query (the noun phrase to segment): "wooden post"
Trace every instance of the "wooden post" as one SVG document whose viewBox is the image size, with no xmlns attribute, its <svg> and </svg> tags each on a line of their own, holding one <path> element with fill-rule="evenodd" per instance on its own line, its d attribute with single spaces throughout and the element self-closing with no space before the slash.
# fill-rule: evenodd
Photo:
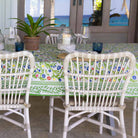
<svg viewBox="0 0 138 138">
<path fill-rule="evenodd" d="M 17 17 L 23 20 L 24 20 L 24 15 L 25 17 L 24 13 L 25 15 L 25 0 L 18 0 L 18 11 L 17 9 L 18 13 Z M 22 31 L 18 30 L 17 32 L 21 39 L 21 41 L 23 41 L 24 33 Z"/>
<path fill-rule="evenodd" d="M 137 0 L 133 0 L 132 2 L 131 0 L 130 9 L 130 17 L 129 22 L 128 35 L 128 43 L 134 43 L 135 37 L 135 33 L 136 27 L 135 29 L 136 25 L 136 20 L 137 6 L 137 2 L 138 4 Z"/>
</svg>

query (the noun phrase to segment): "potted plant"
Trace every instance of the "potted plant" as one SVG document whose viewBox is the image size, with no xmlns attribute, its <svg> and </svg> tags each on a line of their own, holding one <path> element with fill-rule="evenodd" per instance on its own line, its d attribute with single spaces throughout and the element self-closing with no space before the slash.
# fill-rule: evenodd
<svg viewBox="0 0 138 138">
<path fill-rule="evenodd" d="M 94 11 L 92 15 L 90 16 L 89 21 L 89 26 L 95 26 L 103 24 L 102 23 L 102 13 L 103 1 L 101 0 L 97 0 L 93 2 L 94 6 L 92 7 L 94 7 Z"/>
<path fill-rule="evenodd" d="M 17 19 L 17 29 L 25 33 L 27 35 L 25 36 L 24 37 L 25 49 L 28 50 L 38 50 L 39 48 L 39 44 L 40 38 L 39 34 L 42 33 L 47 34 L 45 35 L 49 35 L 48 31 L 51 30 L 55 30 L 57 29 L 48 28 L 47 30 L 47 27 L 53 26 L 57 24 L 53 24 L 49 23 L 51 20 L 55 20 L 55 18 L 51 19 L 50 19 L 46 17 L 42 17 L 42 16 L 41 14 L 35 22 L 33 18 L 31 15 L 27 14 L 27 18 L 29 22 L 29 24 L 25 22 L 25 21 L 18 18 L 11 18 L 13 19 Z M 45 23 L 44 24 L 44 25 L 41 24 Z"/>
</svg>

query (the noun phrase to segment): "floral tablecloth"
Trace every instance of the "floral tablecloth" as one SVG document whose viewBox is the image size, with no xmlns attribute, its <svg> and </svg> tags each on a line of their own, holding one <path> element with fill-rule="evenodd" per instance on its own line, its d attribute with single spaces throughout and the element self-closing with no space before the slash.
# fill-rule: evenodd
<svg viewBox="0 0 138 138">
<path fill-rule="evenodd" d="M 36 95 L 45 96 L 43 95 L 50 96 L 55 96 L 64 95 L 65 91 L 64 84 L 63 63 L 63 60 L 57 58 L 58 54 L 61 53 L 65 53 L 65 51 L 62 51 L 57 49 L 57 45 L 49 45 L 41 44 L 39 50 L 35 51 L 31 51 L 35 57 L 35 69 L 34 71 L 32 80 L 31 85 L 30 95 Z M 127 89 L 126 96 L 129 97 L 138 97 L 138 45 L 137 43 L 129 44 L 122 43 L 116 44 L 109 44 L 104 43 L 103 45 L 103 49 L 102 53 L 111 53 L 125 51 L 129 51 L 133 53 L 136 57 L 137 63 L 129 84 Z M 92 44 L 87 44 L 89 45 L 78 45 L 76 49 L 80 51 L 88 51 L 92 51 Z M 85 68 L 87 71 L 87 66 Z"/>
</svg>

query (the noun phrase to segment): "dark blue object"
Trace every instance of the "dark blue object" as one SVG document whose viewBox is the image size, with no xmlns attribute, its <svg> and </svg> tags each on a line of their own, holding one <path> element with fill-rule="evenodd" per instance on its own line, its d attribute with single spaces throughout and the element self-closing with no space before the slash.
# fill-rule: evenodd
<svg viewBox="0 0 138 138">
<path fill-rule="evenodd" d="M 104 43 L 98 42 L 93 42 L 93 51 L 95 51 L 99 53 L 101 53 L 102 52 L 103 44 Z"/>
<path fill-rule="evenodd" d="M 16 52 L 21 51 L 25 50 L 24 49 L 24 43 L 22 42 L 16 42 L 15 44 L 15 48 Z"/>
</svg>

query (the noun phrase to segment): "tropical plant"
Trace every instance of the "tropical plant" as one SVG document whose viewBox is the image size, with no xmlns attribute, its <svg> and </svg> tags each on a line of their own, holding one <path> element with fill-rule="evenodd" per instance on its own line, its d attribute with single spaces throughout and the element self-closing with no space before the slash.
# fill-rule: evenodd
<svg viewBox="0 0 138 138">
<path fill-rule="evenodd" d="M 27 14 L 27 18 L 29 22 L 29 24 L 25 22 L 25 21 L 18 18 L 12 18 L 10 19 L 15 19 L 17 20 L 16 24 L 17 22 L 17 29 L 25 33 L 25 35 L 26 33 L 28 37 L 35 37 L 39 35 L 41 33 L 45 33 L 43 34 L 49 35 L 48 31 L 51 30 L 57 30 L 52 28 L 47 28 L 55 25 L 57 25 L 53 23 L 53 24 L 49 22 L 52 20 L 56 20 L 56 18 L 49 19 L 48 17 L 43 17 L 41 14 L 35 22 L 33 18 L 31 15 Z M 41 24 L 45 23 L 44 24 L 44 25 Z"/>
<path fill-rule="evenodd" d="M 96 10 L 101 10 L 102 4 L 102 0 L 96 0 L 94 4 L 95 4 L 96 8 Z"/>
<path fill-rule="evenodd" d="M 89 25 L 91 26 L 95 25 L 93 26 L 97 25 L 101 25 L 102 21 L 101 18 L 102 20 L 102 9 L 103 3 L 102 5 L 103 0 L 93 0 L 93 4 L 94 10 L 93 14 L 91 14 L 91 16 L 89 18 Z M 121 11 L 122 10 L 125 8 L 127 17 L 129 18 L 129 11 L 126 0 L 123 0 L 122 7 Z M 114 17 L 118 17 L 122 16 L 118 13 L 114 13 L 110 15 L 110 18 Z M 115 8 L 111 10 L 110 11 L 110 12 L 114 10 Z"/>
<path fill-rule="evenodd" d="M 94 5 L 94 11 L 92 15 L 91 13 L 91 16 L 89 18 L 89 26 L 94 26 L 101 25 L 102 21 L 102 0 L 94 0 L 96 1 L 93 0 L 93 5 L 94 3 L 93 7 Z"/>
</svg>

